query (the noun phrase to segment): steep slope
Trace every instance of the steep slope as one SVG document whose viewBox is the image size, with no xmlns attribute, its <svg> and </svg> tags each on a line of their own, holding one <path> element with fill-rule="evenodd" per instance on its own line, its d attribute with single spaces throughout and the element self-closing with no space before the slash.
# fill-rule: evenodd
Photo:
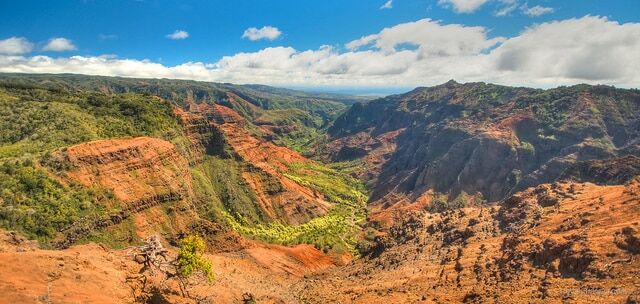
<svg viewBox="0 0 640 304">
<path fill-rule="evenodd" d="M 342 109 L 330 97 L 267 87 L 164 80 L 124 79 L 104 77 L 14 75 L 0 79 L 0 130 L 0 228 L 19 232 L 0 234 L 0 266 L 12 275 L 0 277 L 0 290 L 6 299 L 28 302 L 105 301 L 100 289 L 109 289 L 108 297 L 121 302 L 133 302 L 132 280 L 140 265 L 132 263 L 131 248 L 150 235 L 158 235 L 173 256 L 179 240 L 196 233 L 206 240 L 217 278 L 212 284 L 199 285 L 196 292 L 227 303 L 254 299 L 261 303 L 504 302 L 631 302 L 638 296 L 640 183 L 639 173 L 640 92 L 601 86 L 578 86 L 544 90 L 451 82 L 352 106 L 323 134 L 328 122 Z M 158 284 L 157 300 L 188 303 L 177 286 Z M 317 162 L 298 152 L 312 147 L 331 165 Z M 366 207 L 368 193 L 360 179 L 373 190 Z"/>
<path fill-rule="evenodd" d="M 140 136 L 170 137 L 181 130 L 178 118 L 174 115 L 170 103 L 155 97 L 130 94 L 108 96 L 93 92 L 82 92 L 75 94 L 40 88 L 27 89 L 11 87 L 0 87 L 0 111 L 7 118 L 2 120 L 0 131 L 0 224 L 4 228 L 14 229 L 31 237 L 39 239 L 44 245 L 53 245 L 52 241 L 57 238 L 60 246 L 67 246 L 69 240 L 74 241 L 88 233 L 83 227 L 93 227 L 96 223 L 107 224 L 106 218 L 127 211 L 121 208 L 125 199 L 129 203 L 138 199 L 146 200 L 152 198 L 144 195 L 126 197 L 125 186 L 118 186 L 116 179 L 107 184 L 105 179 L 88 179 L 89 175 L 103 173 L 110 174 L 109 170 L 103 171 L 111 164 L 124 166 L 117 175 L 123 178 L 127 162 L 139 158 L 133 162 L 139 166 L 130 170 L 153 175 L 154 171 L 148 170 L 153 164 L 164 160 L 177 161 L 173 167 L 183 167 L 180 157 L 171 153 L 172 145 L 159 145 L 161 154 L 154 152 L 155 141 L 148 138 L 140 142 L 124 140 L 126 148 L 119 150 L 117 141 L 112 145 L 108 142 L 88 144 L 74 147 L 70 157 L 68 147 L 91 141 L 114 137 L 121 138 Z M 99 149 L 112 150 L 111 155 L 101 159 Z M 132 182 L 136 177 L 128 176 L 128 181 Z M 150 186 L 138 184 L 138 189 Z M 72 170 L 77 178 L 69 177 Z M 73 171 L 86 169 L 90 171 Z M 176 171 L 175 176 L 182 175 Z"/>
<path fill-rule="evenodd" d="M 117 203 L 105 206 L 109 213 L 103 218 L 86 221 L 80 220 L 63 232 L 64 237 L 55 244 L 60 247 L 66 247 L 83 238 L 105 229 L 112 228 L 128 220 L 132 220 L 134 236 L 131 241 L 148 237 L 150 233 L 161 231 L 175 233 L 187 230 L 189 224 L 193 224 L 197 216 L 192 209 L 193 192 L 191 176 L 186 159 L 180 155 L 173 144 L 163 140 L 146 137 L 139 137 L 128 139 L 106 140 L 95 141 L 69 147 L 53 156 L 65 160 L 70 168 L 61 174 L 63 180 L 70 180 L 86 187 L 96 186 L 111 191 Z M 170 208 L 176 211 L 168 214 L 164 208 Z"/>
<path fill-rule="evenodd" d="M 580 85 L 547 90 L 508 87 L 479 83 L 460 84 L 452 81 L 442 85 L 429 88 L 418 88 L 406 94 L 391 96 L 364 104 L 356 104 L 336 120 L 329 130 L 329 143 L 317 151 L 328 161 L 347 161 L 362 165 L 362 170 L 357 175 L 369 180 L 373 188 L 372 201 L 379 200 L 391 192 L 410 195 L 411 200 L 417 199 L 429 189 L 450 194 L 453 199 L 463 192 L 473 195 L 480 192 L 486 200 L 496 201 L 527 187 L 557 180 L 568 167 L 578 162 L 640 153 L 640 93 L 636 90 L 624 90 L 611 87 Z"/>
<path fill-rule="evenodd" d="M 358 224 L 364 219 L 366 192 L 358 181 L 319 163 L 307 159 L 289 148 L 277 146 L 254 134 L 253 125 L 232 109 L 222 105 L 190 104 L 188 112 L 177 110 L 185 122 L 198 127 L 186 126 L 188 139 L 205 139 L 205 144 L 201 145 L 205 152 L 202 162 L 193 167 L 194 187 L 200 213 L 217 222 L 226 222 L 246 236 L 280 244 L 310 243 L 325 250 L 335 249 L 354 253 L 355 237 L 359 229 Z M 215 134 L 210 137 L 202 134 Z"/>
<path fill-rule="evenodd" d="M 252 197 L 260 207 L 257 212 L 269 220 L 297 224 L 303 223 L 312 218 L 323 215 L 330 209 L 331 204 L 323 199 L 323 194 L 298 184 L 282 175 L 292 163 L 309 162 L 305 157 L 285 147 L 279 147 L 249 132 L 252 126 L 240 115 L 230 108 L 221 105 L 195 104 L 190 104 L 188 111 L 177 109 L 187 127 L 187 137 L 197 144 L 192 144 L 192 149 L 196 154 L 201 163 L 198 168 L 203 171 L 207 171 L 205 158 L 210 161 L 214 158 L 231 159 L 240 164 L 238 176 L 251 192 Z M 246 221 L 252 219 L 245 214 Z M 202 155 L 210 154 L 208 158 Z"/>
<path fill-rule="evenodd" d="M 72 146 L 61 152 L 63 157 L 67 159 L 72 169 L 67 172 L 68 176 L 86 186 L 98 184 L 112 190 L 117 199 L 128 205 L 142 200 L 151 201 L 164 197 L 171 197 L 180 198 L 189 197 L 192 190 L 190 177 L 186 160 L 181 156 L 170 142 L 148 137 L 137 137 L 137 138 L 114 140 L 103 140 Z"/>
<path fill-rule="evenodd" d="M 498 204 L 437 213 L 416 210 L 404 213 L 403 219 L 386 232 L 368 238 L 369 246 L 361 245 L 365 256 L 345 266 L 337 255 L 328 256 L 308 245 L 289 247 L 267 245 L 245 241 L 233 251 L 208 254 L 215 266 L 216 280 L 210 285 L 202 285 L 194 290 L 197 295 L 209 295 L 222 302 L 240 302 L 249 295 L 260 303 L 447 303 L 475 303 L 488 302 L 511 303 L 564 303 L 568 302 L 633 303 L 639 295 L 639 280 L 640 228 L 636 216 L 640 210 L 640 180 L 636 179 L 626 185 L 600 186 L 588 183 L 564 183 L 544 184 L 517 194 Z M 133 263 L 129 250 L 113 251 L 94 245 L 82 245 L 55 251 L 39 249 L 37 244 L 12 233 L 0 233 L 0 266 L 13 275 L 0 277 L 0 288 L 5 299 L 27 303 L 42 301 L 110 301 L 131 302 L 135 276 L 140 266 Z M 176 286 L 166 283 L 157 296 L 173 303 L 193 303 L 180 297 Z M 219 240 L 215 245 L 225 247 L 224 240 Z"/>
<path fill-rule="evenodd" d="M 283 175 L 291 165 L 309 161 L 298 153 L 284 147 L 280 147 L 252 136 L 244 128 L 245 120 L 232 110 L 222 105 L 215 105 L 214 110 L 217 114 L 215 125 L 226 136 L 228 144 L 243 160 L 270 176 L 277 185 L 278 191 L 267 192 L 262 190 L 274 188 L 264 185 L 264 179 L 253 172 L 244 172 L 243 176 L 256 192 L 260 202 L 271 214 L 275 214 L 275 209 L 280 208 L 284 211 L 284 218 L 295 223 L 302 223 L 311 218 L 326 214 L 332 205 L 323 198 L 321 193 L 302 186 Z"/>
</svg>

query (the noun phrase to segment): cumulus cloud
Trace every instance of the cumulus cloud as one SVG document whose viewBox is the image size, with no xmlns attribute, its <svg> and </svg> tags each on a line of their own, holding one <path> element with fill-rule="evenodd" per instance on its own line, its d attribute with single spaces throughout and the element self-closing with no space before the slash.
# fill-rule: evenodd
<svg viewBox="0 0 640 304">
<path fill-rule="evenodd" d="M 52 51 L 56 52 L 65 51 L 72 51 L 77 49 L 76 47 L 71 40 L 65 38 L 59 37 L 57 38 L 53 38 L 49 40 L 47 44 L 43 47 L 42 51 Z"/>
<path fill-rule="evenodd" d="M 620 24 L 603 17 L 586 16 L 582 18 L 544 23 L 529 28 L 520 35 L 506 41 L 491 54 L 498 71 L 508 71 L 519 77 L 530 77 L 541 82 L 575 82 L 582 81 L 593 82 L 600 81 L 612 83 L 624 83 L 637 86 L 640 76 L 640 57 L 637 52 L 640 48 L 640 23 L 632 23 Z"/>
<path fill-rule="evenodd" d="M 176 30 L 176 31 L 170 34 L 166 35 L 167 38 L 174 40 L 180 40 L 185 39 L 189 37 L 189 33 L 183 30 Z"/>
<path fill-rule="evenodd" d="M 550 7 L 545 7 L 538 5 L 531 7 L 523 6 L 523 10 L 522 8 L 524 14 L 532 17 L 536 17 L 545 14 L 554 12 L 554 9 Z"/>
<path fill-rule="evenodd" d="M 365 46 L 369 45 L 386 53 L 398 51 L 400 46 L 414 46 L 419 54 L 425 56 L 436 56 L 440 57 L 465 55 L 478 53 L 484 49 L 488 48 L 503 40 L 502 37 L 487 39 L 487 30 L 483 27 L 476 26 L 474 27 L 455 24 L 444 25 L 439 22 L 427 18 L 415 22 L 411 22 L 397 25 L 393 27 L 383 29 L 380 33 L 372 35 L 365 36 L 359 39 L 346 43 L 346 47 L 353 50 Z"/>
<path fill-rule="evenodd" d="M 543 23 L 529 27 L 515 37 L 489 37 L 489 30 L 483 27 L 448 24 L 427 19 L 397 25 L 349 42 L 345 48 L 325 46 L 309 50 L 298 50 L 287 46 L 270 47 L 254 52 L 245 52 L 223 57 L 215 63 L 189 62 L 175 66 L 167 66 L 147 60 L 123 59 L 109 56 L 54 58 L 43 56 L 0 55 L 0 72 L 53 73 L 77 73 L 116 76 L 189 79 L 238 83 L 259 83 L 275 85 L 390 86 L 421 86 L 438 84 L 453 78 L 461 82 L 482 81 L 524 86 L 547 87 L 580 83 L 603 83 L 627 87 L 637 87 L 640 82 L 640 57 L 636 54 L 640 46 L 640 23 L 619 23 L 603 17 L 587 16 L 586 17 Z"/>
<path fill-rule="evenodd" d="M 477 10 L 483 5 L 490 0 L 439 0 L 438 4 L 442 6 L 451 7 L 453 8 L 455 12 L 460 13 L 471 13 Z"/>
<path fill-rule="evenodd" d="M 270 26 L 264 26 L 260 29 L 253 27 L 249 28 L 244 31 L 242 37 L 253 41 L 264 39 L 273 41 L 274 40 L 281 36 L 282 32 L 278 28 Z"/>
<path fill-rule="evenodd" d="M 493 3 L 495 8 L 494 15 L 499 17 L 508 16 L 519 8 L 522 13 L 531 17 L 536 17 L 545 14 L 554 12 L 554 8 L 537 5 L 533 7 L 528 7 L 526 1 L 516 0 L 439 0 L 438 3 L 441 6 L 451 8 L 457 13 L 464 13 L 468 14 L 477 11 L 479 8 L 488 3 Z"/>
<path fill-rule="evenodd" d="M 381 9 L 389 9 L 393 8 L 393 0 L 389 0 L 383 4 L 380 8 Z"/>
<path fill-rule="evenodd" d="M 0 40 L 0 54 L 6 54 L 11 55 L 22 54 L 30 52 L 33 48 L 33 44 L 23 37 L 11 37 L 7 39 Z"/>
</svg>

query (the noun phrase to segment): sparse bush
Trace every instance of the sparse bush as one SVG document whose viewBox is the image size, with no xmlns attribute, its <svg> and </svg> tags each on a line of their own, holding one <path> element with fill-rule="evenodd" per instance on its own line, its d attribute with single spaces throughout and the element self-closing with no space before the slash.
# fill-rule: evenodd
<svg viewBox="0 0 640 304">
<path fill-rule="evenodd" d="M 183 278 L 188 278 L 195 272 L 200 272 L 211 282 L 214 278 L 214 274 L 212 270 L 212 265 L 210 261 L 206 260 L 203 256 L 206 247 L 203 239 L 199 236 L 195 235 L 191 235 L 183 239 L 180 244 L 180 250 L 176 262 L 179 273 Z"/>
<path fill-rule="evenodd" d="M 456 210 L 462 208 L 466 206 L 468 202 L 468 198 L 464 195 L 460 195 L 452 201 L 448 201 L 448 199 L 446 195 L 438 193 L 434 193 L 431 203 L 427 207 L 427 211 L 434 213 L 441 213 L 452 210 Z"/>
<path fill-rule="evenodd" d="M 531 154 L 535 154 L 535 147 L 530 143 L 525 141 L 521 141 L 520 146 L 520 148 L 526 152 L 526 153 Z"/>
</svg>

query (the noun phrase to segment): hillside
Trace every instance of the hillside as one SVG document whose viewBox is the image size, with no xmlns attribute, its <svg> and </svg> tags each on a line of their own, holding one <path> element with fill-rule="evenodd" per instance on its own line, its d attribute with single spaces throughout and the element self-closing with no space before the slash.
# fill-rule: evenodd
<svg viewBox="0 0 640 304">
<path fill-rule="evenodd" d="M 640 91 L 616 89 L 612 87 L 581 85 L 545 90 L 507 87 L 481 83 L 461 84 L 452 81 L 430 88 L 418 88 L 405 94 L 396 95 L 353 106 L 344 114 L 337 118 L 328 131 L 329 142 L 316 150 L 328 161 L 348 162 L 362 170 L 353 173 L 368 183 L 373 190 L 371 201 L 377 201 L 392 193 L 409 196 L 409 200 L 417 200 L 430 189 L 449 195 L 452 200 L 463 193 L 470 195 L 481 194 L 484 200 L 497 201 L 529 187 L 558 180 L 568 168 L 578 163 L 640 154 Z"/>
<path fill-rule="evenodd" d="M 62 93 L 73 94 L 91 92 L 98 92 L 106 95 L 132 93 L 159 97 L 181 108 L 189 107 L 189 103 L 222 104 L 233 109 L 255 126 L 253 130 L 257 135 L 301 151 L 306 151 L 306 147 L 313 138 L 322 132 L 333 119 L 347 108 L 347 106 L 359 101 L 367 101 L 368 98 L 359 96 L 323 93 L 310 93 L 259 85 L 238 85 L 184 80 L 124 78 L 65 74 L 50 75 L 28 74 L 0 74 L 3 86 L 28 89 L 33 88 L 41 88 Z"/>
<path fill-rule="evenodd" d="M 559 303 L 635 303 L 640 295 L 639 274 L 640 225 L 636 219 L 640 209 L 640 180 L 636 179 L 627 185 L 603 186 L 587 183 L 563 183 L 545 184 L 519 193 L 496 205 L 465 208 L 440 213 L 406 212 L 402 221 L 397 222 L 385 235 L 372 238 L 364 258 L 340 269 L 331 269 L 320 275 L 297 285 L 296 291 L 302 293 L 303 302 L 310 303 L 340 302 L 345 303 Z"/>
</svg>

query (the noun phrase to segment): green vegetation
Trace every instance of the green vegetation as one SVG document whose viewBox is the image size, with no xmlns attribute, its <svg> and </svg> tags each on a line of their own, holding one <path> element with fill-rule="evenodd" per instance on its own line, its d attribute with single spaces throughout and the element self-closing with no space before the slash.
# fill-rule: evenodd
<svg viewBox="0 0 640 304">
<path fill-rule="evenodd" d="M 327 122 L 320 116 L 314 116 L 306 112 L 299 109 L 285 109 L 281 110 L 276 110 L 266 111 L 259 117 L 258 121 L 262 121 L 267 122 L 271 129 L 278 137 L 274 139 L 274 143 L 282 146 L 286 146 L 298 152 L 303 153 L 308 152 L 314 142 L 321 134 L 321 130 Z"/>
<path fill-rule="evenodd" d="M 88 188 L 75 184 L 64 185 L 50 177 L 45 171 L 37 167 L 30 161 L 19 162 L 15 161 L 5 161 L 0 166 L 0 227 L 8 229 L 17 230 L 30 238 L 34 238 L 46 243 L 54 237 L 58 231 L 62 231 L 81 218 L 98 218 L 106 212 L 104 206 L 114 200 L 112 193 L 103 189 L 93 188 Z"/>
<path fill-rule="evenodd" d="M 109 96 L 95 93 L 72 93 L 47 90 L 39 88 L 23 89 L 5 86 L 0 81 L 0 113 L 4 118 L 0 123 L 0 158 L 15 157 L 31 157 L 53 149 L 93 140 L 105 138 L 148 135 L 159 137 L 166 136 L 168 131 L 179 129 L 178 119 L 173 113 L 169 103 L 158 98 L 133 94 L 113 95 Z"/>
<path fill-rule="evenodd" d="M 135 223 L 133 217 L 129 217 L 118 224 L 103 230 L 95 231 L 91 231 L 89 234 L 78 241 L 79 244 L 83 244 L 93 242 L 103 244 L 110 248 L 117 249 L 122 249 L 132 245 L 140 244 L 142 241 L 136 233 Z"/>
<path fill-rule="evenodd" d="M 330 249 L 348 251 L 355 254 L 356 236 L 365 217 L 365 205 L 367 197 L 363 185 L 358 181 L 334 170 L 316 163 L 293 163 L 284 175 L 300 184 L 311 188 L 323 194 L 327 200 L 335 204 L 326 215 L 311 220 L 303 224 L 294 226 L 286 225 L 277 222 L 252 226 L 247 226 L 240 223 L 233 217 L 228 214 L 225 215 L 229 223 L 234 229 L 247 236 L 273 243 L 288 245 L 305 243 L 313 244 L 318 248 L 326 251 Z"/>
<path fill-rule="evenodd" d="M 221 103 L 242 113 L 248 121 L 247 129 L 259 136 L 266 136 L 258 125 L 267 125 L 275 135 L 274 143 L 291 147 L 301 152 L 306 151 L 331 120 L 345 109 L 350 97 L 327 94 L 312 94 L 260 86 L 238 86 L 190 81 L 148 80 L 72 75 L 5 75 L 0 80 L 0 114 L 6 118 L 0 122 L 0 192 L 0 227 L 14 229 L 46 243 L 71 225 L 100 218 L 108 214 L 117 202 L 111 193 L 105 190 L 84 187 L 69 181 L 65 176 L 73 168 L 64 151 L 68 146 L 99 139 L 144 136 L 160 137 L 172 141 L 180 153 L 190 160 L 196 159 L 189 140 L 184 137 L 179 119 L 173 112 L 173 104 L 184 106 L 188 100 L 207 103 Z M 351 248 L 357 225 L 364 217 L 364 190 L 358 183 L 322 166 L 293 167 L 288 171 L 289 177 L 322 193 L 336 206 L 325 216 L 296 227 L 272 222 L 257 203 L 256 195 L 241 174 L 249 174 L 261 182 L 267 192 L 280 192 L 280 184 L 262 171 L 233 157 L 224 144 L 217 151 L 207 151 L 204 161 L 191 167 L 197 210 L 202 217 L 216 222 L 227 223 L 249 236 L 284 244 L 310 243 L 322 248 Z M 139 242 L 131 218 L 103 231 L 92 231 L 79 242 L 95 241 L 117 248 Z M 230 100 L 228 92 L 233 92 L 245 101 Z M 211 134 L 211 140 L 224 142 L 219 134 Z M 284 211 L 275 209 L 277 217 Z"/>
<path fill-rule="evenodd" d="M 535 154 L 535 147 L 530 143 L 525 141 L 521 141 L 520 144 L 520 148 L 526 152 L 526 153 L 531 154 Z"/>
<path fill-rule="evenodd" d="M 466 207 L 469 199 L 467 195 L 463 193 L 463 194 L 459 195 L 455 200 L 449 201 L 446 195 L 438 193 L 434 193 L 432 199 L 431 203 L 426 208 L 428 212 L 435 213 L 441 213 L 452 210 L 455 210 Z"/>
<path fill-rule="evenodd" d="M 541 128 L 536 131 L 538 132 L 537 134 L 539 139 L 550 141 L 557 142 L 558 140 L 555 134 L 546 135 L 548 134 L 546 134 L 544 129 Z"/>
<path fill-rule="evenodd" d="M 198 272 L 202 273 L 210 282 L 214 280 L 214 275 L 211 262 L 205 259 L 204 254 L 206 247 L 204 240 L 200 236 L 194 235 L 190 235 L 180 241 L 180 249 L 176 261 L 176 266 L 179 274 L 184 278 L 188 278 L 195 273 Z"/>
<path fill-rule="evenodd" d="M 596 148 L 609 153 L 613 153 L 615 149 L 615 147 L 611 141 L 609 139 L 605 138 L 598 138 L 594 139 L 589 139 L 585 142 L 588 146 Z"/>
<path fill-rule="evenodd" d="M 253 225 L 268 222 L 268 218 L 257 204 L 257 197 L 241 176 L 241 168 L 242 164 L 236 160 L 231 158 L 227 159 L 211 156 L 207 156 L 203 162 L 191 169 L 196 196 L 201 203 L 198 204 L 199 212 L 208 219 L 215 221 L 223 221 L 225 216 L 220 212 L 222 211 L 231 216 L 237 221 L 245 225 Z"/>
<path fill-rule="evenodd" d="M 300 184 L 311 188 L 321 193 L 331 202 L 340 205 L 349 207 L 355 210 L 361 207 L 363 202 L 367 200 L 366 190 L 361 182 L 337 171 L 315 162 L 296 163 L 290 164 L 289 169 L 284 175 Z"/>
<path fill-rule="evenodd" d="M 517 185 L 522 179 L 522 171 L 518 169 L 513 169 L 507 179 L 507 182 L 513 185 Z"/>
<path fill-rule="evenodd" d="M 106 214 L 108 205 L 113 209 L 117 203 L 112 193 L 104 189 L 79 185 L 64 178 L 64 172 L 71 169 L 71 165 L 58 150 L 76 144 L 93 140 L 117 137 L 142 136 L 174 137 L 180 129 L 178 119 L 173 113 L 171 105 L 160 98 L 129 93 L 116 95 L 107 95 L 96 92 L 72 91 L 49 84 L 38 85 L 1 79 L 0 84 L 0 114 L 4 117 L 0 122 L 0 224 L 2 228 L 16 230 L 31 238 L 39 239 L 45 245 L 59 233 L 80 220 L 90 221 Z M 96 240 L 117 246 L 119 236 L 115 235 L 92 235 Z"/>
<path fill-rule="evenodd" d="M 259 85 L 238 85 L 182 80 L 121 78 L 79 75 L 46 75 L 4 74 L 0 80 L 0 87 L 10 88 L 20 91 L 39 91 L 49 95 L 56 91 L 59 96 L 83 94 L 87 92 L 94 92 L 104 96 L 132 95 L 149 97 L 156 96 L 178 106 L 186 106 L 188 101 L 199 103 L 218 103 L 232 108 L 245 117 L 251 125 L 247 128 L 260 132 L 255 125 L 266 123 L 276 126 L 279 130 L 275 135 L 274 142 L 302 152 L 306 150 L 305 143 L 346 109 L 348 105 L 358 101 L 365 101 L 369 98 L 349 95 L 321 93 L 310 93 Z M 247 102 L 232 101 L 227 94 L 231 92 Z M 112 126 L 119 126 L 116 121 Z M 16 147 L 18 151 L 23 147 Z"/>
</svg>

